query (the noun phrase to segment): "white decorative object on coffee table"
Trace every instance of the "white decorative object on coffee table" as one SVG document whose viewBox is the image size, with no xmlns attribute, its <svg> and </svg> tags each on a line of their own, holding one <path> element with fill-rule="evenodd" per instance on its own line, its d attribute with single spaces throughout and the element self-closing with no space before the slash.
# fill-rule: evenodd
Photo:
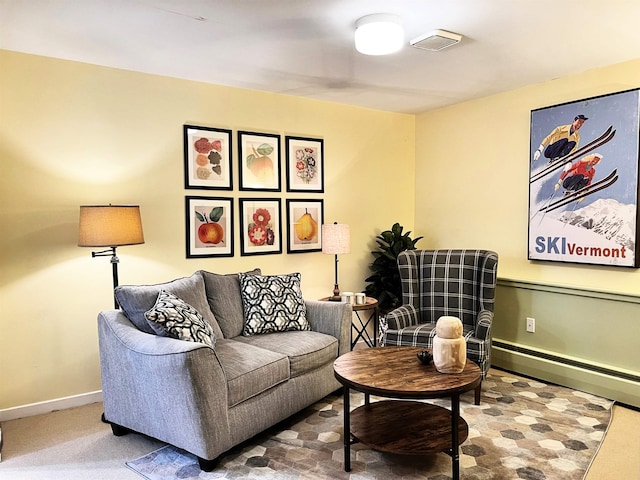
<svg viewBox="0 0 640 480">
<path fill-rule="evenodd" d="M 436 335 L 433 339 L 433 360 L 436 370 L 442 373 L 459 373 L 464 370 L 466 362 L 466 343 L 462 334 L 463 330 L 462 322 L 459 318 L 451 316 L 441 316 L 436 323 Z"/>
</svg>

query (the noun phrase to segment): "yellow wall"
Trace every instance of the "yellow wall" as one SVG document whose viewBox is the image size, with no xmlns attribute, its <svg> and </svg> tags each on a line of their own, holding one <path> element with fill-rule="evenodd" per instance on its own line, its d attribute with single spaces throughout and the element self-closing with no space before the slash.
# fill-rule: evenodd
<svg viewBox="0 0 640 480">
<path fill-rule="evenodd" d="M 464 103 L 419 115 L 416 120 L 416 229 L 426 234 L 431 247 L 466 246 L 474 245 L 491 247 L 500 254 L 499 277 L 582 287 L 626 293 L 640 293 L 640 271 L 633 269 L 536 262 L 527 261 L 527 235 L 530 115 L 533 109 L 629 89 L 640 87 L 640 60 L 636 60 Z"/>
<path fill-rule="evenodd" d="M 0 51 L 0 186 L 0 256 L 0 409 L 100 390 L 96 327 L 96 313 L 112 307 L 110 266 L 107 258 L 91 258 L 90 249 L 76 247 L 79 204 L 140 204 L 146 244 L 120 248 L 120 283 L 155 283 L 190 274 L 199 268 L 219 272 L 233 272 L 260 266 L 266 274 L 301 271 L 305 298 L 316 298 L 330 294 L 333 287 L 333 257 L 318 253 L 241 256 L 237 229 L 235 258 L 185 259 L 184 208 L 185 195 L 280 198 L 324 198 L 325 222 L 338 221 L 352 225 L 352 253 L 340 256 L 340 285 L 343 290 L 362 290 L 376 235 L 397 221 L 413 230 L 415 117 L 274 94 L 210 85 L 4 51 Z M 283 170 L 283 193 L 237 192 L 238 172 L 234 171 L 235 192 L 183 189 L 182 124 L 192 124 L 233 129 L 234 137 L 238 129 L 282 134 L 323 137 L 325 152 L 325 194 L 287 193 Z"/>
<path fill-rule="evenodd" d="M 640 271 L 635 269 L 527 261 L 527 238 L 530 116 L 533 109 L 640 87 L 640 59 L 563 78 L 421 114 L 416 119 L 416 230 L 426 236 L 423 246 L 438 248 L 456 247 L 493 249 L 499 254 L 498 276 L 503 280 L 497 292 L 493 339 L 510 345 L 557 358 L 552 365 L 509 351 L 494 351 L 494 364 L 550 380 L 610 396 L 615 389 L 625 390 L 622 401 L 640 405 L 640 385 L 637 381 L 616 383 L 616 388 L 598 389 L 604 382 L 594 376 L 587 381 L 572 384 L 577 373 L 565 367 L 570 360 L 640 379 L 640 354 L 638 350 L 638 335 L 640 331 Z M 536 318 L 536 333 L 525 333 L 525 317 Z"/>
</svg>

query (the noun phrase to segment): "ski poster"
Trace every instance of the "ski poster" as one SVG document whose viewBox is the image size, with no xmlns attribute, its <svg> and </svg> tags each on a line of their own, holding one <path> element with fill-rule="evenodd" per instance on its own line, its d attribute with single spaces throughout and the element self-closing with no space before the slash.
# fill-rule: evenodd
<svg viewBox="0 0 640 480">
<path fill-rule="evenodd" d="M 528 260 L 536 260 L 637 268 L 639 264 L 636 252 L 638 215 L 638 191 L 640 120 L 640 88 L 542 108 L 531 111 L 529 185 Z"/>
</svg>

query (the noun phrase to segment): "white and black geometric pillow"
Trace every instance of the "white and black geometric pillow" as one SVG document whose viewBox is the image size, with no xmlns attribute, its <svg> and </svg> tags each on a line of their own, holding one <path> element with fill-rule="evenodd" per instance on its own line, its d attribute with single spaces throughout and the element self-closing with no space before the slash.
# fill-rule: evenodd
<svg viewBox="0 0 640 480">
<path fill-rule="evenodd" d="M 310 326 L 306 317 L 306 307 L 302 294 L 300 284 L 301 277 L 300 273 L 284 275 L 264 276 L 240 273 L 239 278 L 245 320 L 242 334 L 246 336 L 294 330 L 310 330 Z"/>
<path fill-rule="evenodd" d="M 187 341 L 204 343 L 214 349 L 216 339 L 213 330 L 196 309 L 175 295 L 164 290 L 161 290 L 153 307 L 144 314 L 150 326 L 158 335 L 171 337 Z"/>
</svg>

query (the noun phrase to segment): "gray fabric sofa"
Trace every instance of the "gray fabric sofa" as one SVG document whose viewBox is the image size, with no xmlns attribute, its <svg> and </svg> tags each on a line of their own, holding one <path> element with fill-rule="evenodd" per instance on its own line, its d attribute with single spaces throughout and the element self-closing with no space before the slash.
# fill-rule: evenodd
<svg viewBox="0 0 640 480">
<path fill-rule="evenodd" d="M 238 274 L 220 275 L 198 270 L 192 276 L 157 285 L 116 287 L 116 297 L 122 309 L 101 312 L 98 316 L 98 331 L 104 405 L 104 420 L 111 424 L 114 435 L 137 432 L 176 446 L 198 456 L 202 470 L 212 471 L 218 457 L 231 448 L 319 400 L 340 387 L 333 374 L 333 360 L 350 349 L 351 305 L 337 302 L 304 301 L 311 330 L 283 332 L 243 336 L 243 309 Z M 145 320 L 144 313 L 152 307 L 161 289 L 174 294 L 196 309 L 212 327 L 216 337 L 214 346 L 157 335 Z"/>
</svg>

